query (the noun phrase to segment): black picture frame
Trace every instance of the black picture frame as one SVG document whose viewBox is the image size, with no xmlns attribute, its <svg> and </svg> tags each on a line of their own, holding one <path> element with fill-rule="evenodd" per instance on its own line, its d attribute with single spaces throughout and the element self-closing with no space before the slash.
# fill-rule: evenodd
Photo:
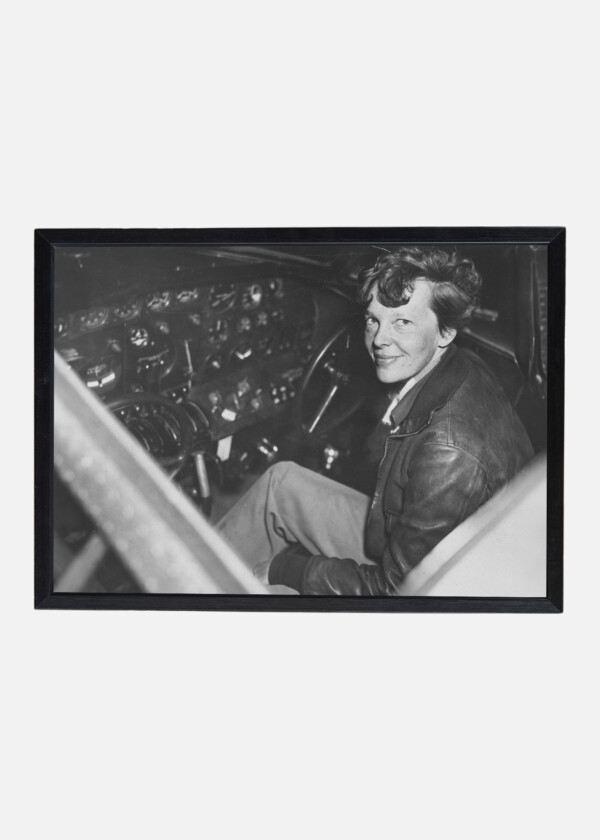
<svg viewBox="0 0 600 840">
<path fill-rule="evenodd" d="M 154 230 L 150 229 L 40 229 L 35 234 L 35 609 L 179 610 L 345 612 L 559 613 L 563 611 L 563 510 L 565 262 L 566 230 L 561 227 L 507 227 L 437 228 L 415 227 L 411 228 L 355 228 Z M 531 244 L 547 246 L 548 263 L 548 407 L 547 597 L 533 598 L 401 597 L 289 597 L 274 595 L 244 595 L 64 594 L 53 591 L 53 364 L 53 288 L 54 254 L 56 247 L 98 245 L 266 245 L 375 244 Z"/>
</svg>

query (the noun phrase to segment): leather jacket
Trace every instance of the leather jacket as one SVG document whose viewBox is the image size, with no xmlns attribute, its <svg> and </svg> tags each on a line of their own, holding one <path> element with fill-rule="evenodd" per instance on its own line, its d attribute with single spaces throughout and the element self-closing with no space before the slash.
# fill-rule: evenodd
<svg viewBox="0 0 600 840">
<path fill-rule="evenodd" d="M 360 564 L 348 558 L 289 556 L 280 563 L 275 557 L 269 577 L 271 582 L 285 583 L 306 595 L 340 595 L 371 596 L 394 595 L 407 573 L 449 533 L 516 475 L 534 453 L 524 428 L 497 380 L 481 359 L 470 351 L 451 345 L 417 396 L 408 414 L 389 434 L 379 469 L 366 530 L 366 550 L 374 565 Z"/>
</svg>

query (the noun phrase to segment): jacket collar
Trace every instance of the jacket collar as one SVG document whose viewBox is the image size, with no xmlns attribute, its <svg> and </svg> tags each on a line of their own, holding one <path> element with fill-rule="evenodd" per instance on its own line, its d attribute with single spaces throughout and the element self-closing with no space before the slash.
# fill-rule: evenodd
<svg viewBox="0 0 600 840">
<path fill-rule="evenodd" d="M 444 406 L 463 383 L 469 371 L 470 366 L 468 353 L 452 344 L 423 384 L 407 416 L 402 419 L 396 419 L 392 411 L 393 430 L 390 436 L 399 437 L 415 434 L 430 423 L 434 413 Z"/>
</svg>

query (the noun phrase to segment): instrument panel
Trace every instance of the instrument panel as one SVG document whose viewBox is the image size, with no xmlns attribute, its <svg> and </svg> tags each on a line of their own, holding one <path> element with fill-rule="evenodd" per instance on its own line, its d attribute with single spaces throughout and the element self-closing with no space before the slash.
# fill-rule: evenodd
<svg viewBox="0 0 600 840">
<path fill-rule="evenodd" d="M 302 376 L 304 364 L 311 355 L 316 316 L 312 293 L 306 285 L 288 277 L 270 276 L 235 282 L 164 284 L 145 292 L 123 294 L 109 303 L 69 312 L 56 308 L 54 323 L 55 347 L 86 384 L 108 404 L 129 395 L 153 393 L 179 403 L 193 403 L 209 418 L 211 438 L 217 439 L 282 410 L 295 394 L 295 382 Z"/>
</svg>

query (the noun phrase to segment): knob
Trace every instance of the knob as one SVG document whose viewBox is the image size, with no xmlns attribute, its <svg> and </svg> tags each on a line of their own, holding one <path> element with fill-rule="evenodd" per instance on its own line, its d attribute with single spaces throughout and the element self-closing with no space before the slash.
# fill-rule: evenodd
<svg viewBox="0 0 600 840">
<path fill-rule="evenodd" d="M 340 456 L 340 451 L 334 447 L 329 445 L 324 448 L 323 452 L 324 462 L 324 469 L 326 472 L 331 471 L 334 464 Z"/>
<path fill-rule="evenodd" d="M 241 362 L 248 360 L 252 354 L 252 347 L 246 344 L 242 344 L 234 351 L 234 355 L 237 360 Z"/>
</svg>

